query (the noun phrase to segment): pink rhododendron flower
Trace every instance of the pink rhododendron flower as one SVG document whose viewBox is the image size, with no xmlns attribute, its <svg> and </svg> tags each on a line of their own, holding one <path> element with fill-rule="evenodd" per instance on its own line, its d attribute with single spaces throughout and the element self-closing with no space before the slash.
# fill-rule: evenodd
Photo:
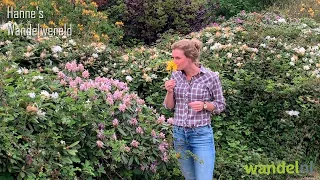
<svg viewBox="0 0 320 180">
<path fill-rule="evenodd" d="M 164 115 L 162 115 L 158 118 L 157 123 L 159 124 L 163 124 L 165 122 L 165 118 Z"/>
<path fill-rule="evenodd" d="M 105 134 L 104 136 L 103 131 L 100 130 L 97 135 L 97 138 L 101 140 L 105 139 Z"/>
<path fill-rule="evenodd" d="M 168 162 L 169 159 L 167 153 L 168 152 L 164 152 L 161 157 L 162 161 L 167 162 Z"/>
<path fill-rule="evenodd" d="M 89 78 L 89 76 L 90 76 L 88 71 L 86 69 L 83 73 L 82 71 L 82 77 L 85 78 Z"/>
<path fill-rule="evenodd" d="M 140 143 L 138 141 L 134 140 L 132 140 L 131 145 L 133 147 L 137 148 L 138 147 Z"/>
<path fill-rule="evenodd" d="M 125 111 L 127 106 L 124 104 L 120 104 L 119 106 L 119 110 L 122 112 L 124 112 Z"/>
<path fill-rule="evenodd" d="M 123 149 L 127 152 L 130 152 L 131 148 L 127 146 Z"/>
<path fill-rule="evenodd" d="M 117 138 L 116 134 L 113 134 L 112 137 L 113 140 L 117 140 Z"/>
<path fill-rule="evenodd" d="M 99 148 L 103 148 L 104 144 L 102 141 L 98 140 L 97 142 L 96 140 L 96 143 Z"/>
<path fill-rule="evenodd" d="M 141 170 L 144 171 L 148 169 L 148 166 L 146 165 L 141 165 Z"/>
<path fill-rule="evenodd" d="M 167 123 L 173 125 L 174 123 L 174 119 L 172 118 L 168 118 L 167 121 Z"/>
<path fill-rule="evenodd" d="M 156 168 L 157 170 L 156 164 L 152 164 L 150 167 L 150 170 L 154 173 L 156 173 Z"/>
<path fill-rule="evenodd" d="M 59 79 L 62 79 L 66 77 L 66 75 L 61 71 L 59 71 L 57 75 Z"/>
<path fill-rule="evenodd" d="M 136 132 L 139 134 L 143 134 L 144 133 L 142 128 L 140 126 L 136 128 Z"/>
<path fill-rule="evenodd" d="M 81 64 L 78 65 L 78 70 L 81 72 L 85 71 L 84 70 L 84 66 Z"/>
<path fill-rule="evenodd" d="M 161 132 L 160 131 L 159 137 L 163 139 L 165 138 L 165 134 Z"/>
<path fill-rule="evenodd" d="M 113 126 L 116 127 L 119 125 L 119 121 L 116 119 L 115 118 L 112 122 Z"/>
<path fill-rule="evenodd" d="M 130 125 L 137 125 L 138 123 L 137 119 L 135 118 L 133 118 L 129 121 Z"/>
<path fill-rule="evenodd" d="M 156 134 L 155 130 L 152 130 L 151 132 L 151 136 L 155 138 L 157 137 Z"/>
<path fill-rule="evenodd" d="M 63 78 L 61 81 L 60 79 L 60 84 L 65 85 L 67 85 L 67 83 Z"/>
</svg>

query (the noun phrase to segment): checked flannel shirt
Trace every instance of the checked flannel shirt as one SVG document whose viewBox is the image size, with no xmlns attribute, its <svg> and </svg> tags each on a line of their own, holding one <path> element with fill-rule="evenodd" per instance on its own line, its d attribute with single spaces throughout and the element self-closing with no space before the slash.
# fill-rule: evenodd
<svg viewBox="0 0 320 180">
<path fill-rule="evenodd" d="M 193 76 L 189 82 L 187 79 L 186 74 L 182 71 L 177 71 L 172 73 L 171 79 L 175 79 L 174 98 L 175 103 L 174 112 L 174 125 L 178 126 L 187 127 L 198 127 L 212 124 L 211 123 L 211 114 L 218 114 L 225 110 L 225 99 L 223 95 L 223 91 L 218 73 L 209 70 L 201 66 L 200 71 L 197 75 Z M 204 101 L 212 103 L 214 106 L 214 110 L 211 112 L 207 110 L 204 110 L 197 112 L 187 105 L 194 101 Z M 167 108 L 165 104 L 163 105 Z"/>
</svg>

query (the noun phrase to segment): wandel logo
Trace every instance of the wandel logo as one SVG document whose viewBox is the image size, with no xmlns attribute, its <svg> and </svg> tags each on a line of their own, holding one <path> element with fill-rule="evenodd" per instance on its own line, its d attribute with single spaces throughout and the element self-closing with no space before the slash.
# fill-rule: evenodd
<svg viewBox="0 0 320 180">
<path fill-rule="evenodd" d="M 308 164 L 299 164 L 298 160 L 297 162 L 296 160 L 294 164 L 285 164 L 287 163 L 283 161 L 279 164 L 275 165 L 274 163 L 265 165 L 261 164 L 255 165 L 245 165 L 244 168 L 247 174 L 253 174 L 251 175 L 258 174 L 264 175 L 275 174 L 284 174 L 286 173 L 291 174 L 308 173 L 312 173 L 313 171 L 314 165 L 312 161 Z"/>
</svg>

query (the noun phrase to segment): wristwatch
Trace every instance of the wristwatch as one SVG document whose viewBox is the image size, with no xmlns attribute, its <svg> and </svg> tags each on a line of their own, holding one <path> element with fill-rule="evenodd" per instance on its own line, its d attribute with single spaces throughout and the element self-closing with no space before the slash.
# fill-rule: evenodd
<svg viewBox="0 0 320 180">
<path fill-rule="evenodd" d="M 207 106 L 206 102 L 204 102 L 203 107 L 203 109 L 207 110 Z"/>
</svg>

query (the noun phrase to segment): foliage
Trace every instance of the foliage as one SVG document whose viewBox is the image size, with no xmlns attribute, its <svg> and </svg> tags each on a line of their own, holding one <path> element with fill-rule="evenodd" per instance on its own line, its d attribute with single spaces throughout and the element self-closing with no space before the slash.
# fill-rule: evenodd
<svg viewBox="0 0 320 180">
<path fill-rule="evenodd" d="M 155 110 L 147 107 L 137 95 L 129 92 L 127 84 L 114 79 L 100 78 L 90 79 L 90 74 L 85 70 L 83 65 L 75 62 L 67 63 L 62 72 L 57 68 L 47 68 L 41 71 L 22 68 L 16 65 L 1 55 L 1 80 L 1 92 L 2 100 L 0 108 L 0 140 L 0 172 L 10 172 L 16 179 L 34 179 L 39 178 L 62 179 L 68 179 L 76 177 L 82 179 L 87 179 L 107 177 L 130 178 L 140 177 L 147 178 L 155 175 L 159 172 L 166 172 L 166 167 L 169 162 L 174 160 L 174 154 L 171 147 L 171 124 L 166 122 L 164 115 L 160 116 Z"/>
<path fill-rule="evenodd" d="M 131 91 L 136 93 L 146 101 L 147 106 L 153 106 L 161 114 L 172 117 L 172 113 L 166 110 L 161 106 L 165 93 L 163 84 L 168 75 L 165 69 L 165 62 L 171 59 L 170 45 L 175 41 L 184 38 L 199 38 L 204 44 L 201 61 L 204 66 L 219 72 L 227 102 L 227 111 L 212 118 L 214 127 L 217 156 L 215 179 L 284 179 L 298 175 L 282 175 L 258 176 L 246 175 L 243 166 L 249 164 L 266 164 L 273 162 L 285 161 L 290 163 L 296 160 L 303 162 L 312 161 L 319 164 L 319 141 L 320 137 L 319 116 L 319 100 L 320 94 L 318 86 L 320 77 L 319 31 L 318 30 L 319 24 L 311 19 L 295 19 L 287 18 L 279 14 L 269 13 L 247 13 L 243 11 L 236 16 L 221 24 L 213 24 L 198 32 L 193 32 L 185 36 L 173 35 L 169 33 L 161 37 L 153 47 L 140 46 L 123 50 L 101 43 L 93 43 L 83 46 L 71 39 L 51 39 L 39 41 L 35 41 L 23 39 L 10 41 L 6 39 L 1 41 L 1 53 L 14 61 L 19 62 L 21 66 L 30 67 L 28 63 L 35 65 L 39 63 L 43 69 L 55 66 L 63 67 L 69 61 L 75 59 L 86 67 L 93 76 L 102 76 L 126 82 Z M 161 172 L 163 176 L 174 179 L 178 176 L 176 164 L 172 163 L 167 165 L 166 172 Z M 46 55 L 42 60 L 40 56 L 46 48 Z M 43 63 L 47 61 L 52 63 Z"/>
<path fill-rule="evenodd" d="M 15 11 L 29 12 L 34 11 L 35 13 L 35 17 L 27 17 L 9 18 L 5 22 L 14 21 L 21 25 L 21 28 L 27 28 L 30 24 L 33 28 L 39 26 L 44 29 L 53 28 L 58 28 L 71 27 L 71 36 L 75 38 L 81 38 L 81 41 L 88 41 L 109 42 L 116 44 L 121 43 L 123 36 L 122 24 L 116 24 L 110 21 L 107 16 L 106 13 L 97 11 L 97 4 L 88 0 L 74 0 L 76 1 L 62 0 L 49 1 L 43 0 L 36 1 L 30 0 L 23 1 L 15 1 L 14 6 L 7 4 L 3 7 L 1 12 L 7 12 L 7 7 L 11 8 Z M 37 31 L 39 37 L 45 37 L 45 35 Z"/>
<path fill-rule="evenodd" d="M 112 0 L 108 2 L 108 6 L 106 9 L 110 17 L 115 22 L 120 20 L 124 22 L 125 34 L 125 40 L 130 41 L 133 39 L 141 40 L 148 44 L 154 43 L 160 34 L 171 29 L 181 33 L 188 33 L 192 31 L 196 31 L 202 28 L 210 22 L 213 18 L 209 12 L 214 11 L 214 9 L 207 5 L 207 1 L 203 0 L 180 1 L 176 0 L 168 0 L 164 1 L 160 0 L 156 1 L 126 0 Z"/>
</svg>

